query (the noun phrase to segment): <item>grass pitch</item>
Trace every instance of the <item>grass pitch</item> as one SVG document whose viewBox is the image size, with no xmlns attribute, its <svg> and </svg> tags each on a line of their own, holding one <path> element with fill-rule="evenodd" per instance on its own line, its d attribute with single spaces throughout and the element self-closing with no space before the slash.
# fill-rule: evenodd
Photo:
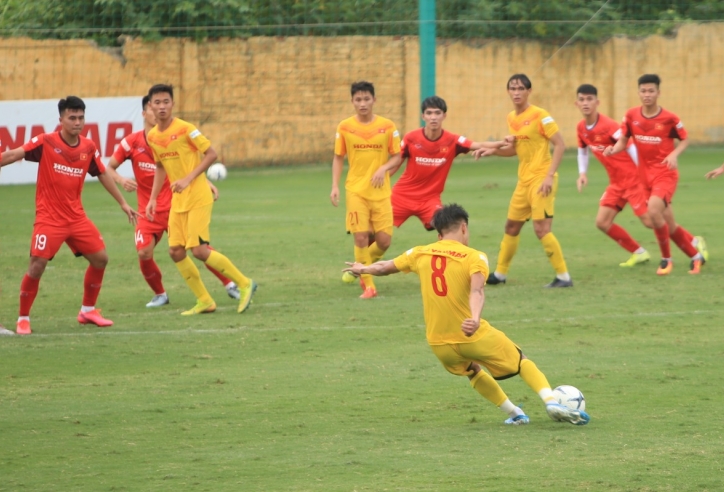
<svg viewBox="0 0 724 492">
<path fill-rule="evenodd" d="M 235 171 L 220 185 L 221 197 L 214 210 L 211 242 L 260 284 L 252 308 L 240 316 L 218 281 L 202 269 L 202 275 L 220 307 L 215 314 L 183 318 L 178 314 L 195 303 L 161 244 L 156 255 L 172 305 L 154 311 L 143 307 L 152 295 L 138 270 L 132 231 L 114 202 L 97 183 L 85 187 L 84 206 L 105 237 L 111 259 L 98 305 L 116 324 L 110 329 L 81 326 L 75 320 L 80 304 L 85 263 L 64 247 L 45 273 L 32 314 L 32 337 L 0 337 L 0 400 L 3 412 L 0 434 L 0 490 L 416 491 L 495 490 L 717 491 L 723 489 L 724 309 L 722 298 L 724 228 L 720 227 L 724 181 L 705 182 L 702 175 L 721 162 L 724 151 L 692 148 L 681 158 L 681 180 L 675 200 L 676 219 L 694 234 L 707 238 L 712 258 L 699 277 L 687 275 L 688 261 L 672 244 L 675 267 L 670 277 L 657 278 L 655 262 L 629 270 L 617 267 L 629 254 L 594 228 L 594 218 L 606 180 L 602 167 L 592 161 L 589 186 L 582 195 L 575 190 L 576 168 L 572 154 L 562 164 L 554 225 L 576 286 L 572 289 L 543 290 L 554 274 L 530 225 L 525 226 L 507 286 L 488 286 L 484 317 L 508 334 L 547 375 L 552 385 L 571 384 L 583 390 L 592 419 L 586 428 L 550 422 L 539 399 L 517 378 L 502 382 L 505 391 L 532 416 L 529 427 L 504 427 L 504 415 L 470 388 L 466 379 L 446 374 L 426 345 L 417 278 L 402 274 L 378 280 L 380 299 L 358 301 L 359 287 L 342 284 L 340 269 L 352 256 L 352 239 L 344 234 L 344 210 L 329 205 L 329 166 Z M 471 214 L 471 246 L 487 252 L 494 266 L 516 172 L 515 159 L 478 162 L 462 159 L 453 166 L 443 200 L 461 203 Z M 17 314 L 17 292 L 27 261 L 34 211 L 33 186 L 0 187 L 3 232 L 0 236 L 0 323 L 12 328 Z M 395 233 L 388 257 L 436 239 L 413 218 Z M 626 209 L 618 220 L 657 258 L 654 236 Z"/>
</svg>

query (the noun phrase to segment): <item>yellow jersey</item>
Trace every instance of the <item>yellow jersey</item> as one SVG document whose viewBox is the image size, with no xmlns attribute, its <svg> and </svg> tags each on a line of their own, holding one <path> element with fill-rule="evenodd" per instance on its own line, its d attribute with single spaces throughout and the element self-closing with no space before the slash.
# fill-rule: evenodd
<svg viewBox="0 0 724 492">
<path fill-rule="evenodd" d="M 156 125 L 148 132 L 147 139 L 155 160 L 160 163 L 167 173 L 170 183 L 184 178 L 190 174 L 192 170 L 200 164 L 202 154 L 210 148 L 210 142 L 194 125 L 175 117 L 170 126 L 162 133 Z M 213 203 L 213 196 L 203 172 L 181 193 L 173 193 L 171 210 L 175 212 L 184 212 Z"/>
<path fill-rule="evenodd" d="M 391 193 L 389 174 L 385 178 L 384 186 L 378 189 L 372 186 L 371 179 L 375 172 L 388 161 L 390 156 L 400 152 L 400 135 L 393 122 L 380 116 L 375 116 L 374 120 L 367 124 L 362 124 L 354 116 L 342 121 L 338 126 L 335 138 L 335 154 L 341 156 L 347 155 L 349 167 L 345 184 L 346 190 L 357 194 L 369 200 L 378 200 L 390 197 Z"/>
<path fill-rule="evenodd" d="M 486 279 L 489 271 L 487 256 L 483 253 L 453 240 L 442 240 L 429 245 L 412 248 L 393 260 L 397 269 L 405 273 L 413 272 L 419 275 L 426 327 L 426 335 L 429 345 L 436 345 L 466 343 L 471 343 L 481 339 L 490 327 L 488 322 L 481 318 L 479 330 L 468 338 L 462 330 L 461 325 L 464 320 L 472 317 L 469 302 L 471 276 L 475 273 L 479 273 Z"/>
<path fill-rule="evenodd" d="M 550 167 L 551 159 L 549 141 L 552 136 L 559 131 L 558 125 L 547 111 L 531 104 L 525 111 L 518 115 L 513 110 L 508 116 L 507 120 L 510 134 L 516 136 L 515 147 L 519 159 L 518 178 L 521 183 L 528 184 L 545 177 Z"/>
</svg>

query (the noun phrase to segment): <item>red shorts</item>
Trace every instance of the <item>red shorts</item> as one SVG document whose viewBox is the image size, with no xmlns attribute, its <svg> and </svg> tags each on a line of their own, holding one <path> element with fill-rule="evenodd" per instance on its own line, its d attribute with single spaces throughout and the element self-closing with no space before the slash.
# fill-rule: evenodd
<svg viewBox="0 0 724 492">
<path fill-rule="evenodd" d="M 649 175 L 644 187 L 645 195 L 647 199 L 653 196 L 659 197 L 667 204 L 671 204 L 678 184 L 678 172 L 667 172 L 667 173 L 656 175 Z"/>
<path fill-rule="evenodd" d="M 75 256 L 80 256 L 96 253 L 105 249 L 105 245 L 102 236 L 96 227 L 87 216 L 78 221 L 67 225 L 63 225 L 43 223 L 36 223 L 33 230 L 30 255 L 51 260 L 56 254 L 65 241 Z"/>
<path fill-rule="evenodd" d="M 158 244 L 168 227 L 169 211 L 157 212 L 154 216 L 154 221 L 150 221 L 145 218 L 139 218 L 136 226 L 135 235 L 135 243 L 137 251 L 141 250 L 149 245 L 154 245 Z"/>
<path fill-rule="evenodd" d="M 432 219 L 436 211 L 443 207 L 439 196 L 421 201 L 403 199 L 393 193 L 391 198 L 393 213 L 393 223 L 395 227 L 400 227 L 409 217 L 414 216 L 418 217 L 426 230 L 434 230 L 432 223 Z"/>
<path fill-rule="evenodd" d="M 630 187 L 625 188 L 609 185 L 606 189 L 599 202 L 600 206 L 619 210 L 623 210 L 626 204 L 630 204 L 635 215 L 639 217 L 647 212 L 647 194 L 638 183 Z"/>
</svg>

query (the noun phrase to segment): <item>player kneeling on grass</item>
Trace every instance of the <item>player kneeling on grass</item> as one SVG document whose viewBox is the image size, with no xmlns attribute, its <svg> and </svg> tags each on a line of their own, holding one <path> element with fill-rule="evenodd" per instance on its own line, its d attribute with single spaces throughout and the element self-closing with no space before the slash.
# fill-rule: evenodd
<svg viewBox="0 0 724 492">
<path fill-rule="evenodd" d="M 504 333 L 492 327 L 481 315 L 484 302 L 484 286 L 489 270 L 486 254 L 469 247 L 468 213 L 457 204 L 450 204 L 437 211 L 433 217 L 433 223 L 438 233 L 438 242 L 413 248 L 392 260 L 380 261 L 368 266 L 358 263 L 348 263 L 347 271 L 355 275 L 367 274 L 381 276 L 402 272 L 415 272 L 420 278 L 427 338 L 433 352 L 450 373 L 468 377 L 474 389 L 509 415 L 506 424 L 521 425 L 529 423 L 529 417 L 517 406 L 512 403 L 496 381 L 519 375 L 544 401 L 548 415 L 554 420 L 569 422 L 576 425 L 585 425 L 591 420 L 585 412 L 568 408 L 556 402 L 550 386 L 545 376 Z"/>
<path fill-rule="evenodd" d="M 84 292 L 81 310 L 77 319 L 82 324 L 94 324 L 100 327 L 112 326 L 113 322 L 102 317 L 95 307 L 108 261 L 108 257 L 102 237 L 83 209 L 81 195 L 86 174 L 96 176 L 109 193 L 115 198 L 132 223 L 136 222 L 137 214 L 124 199 L 100 159 L 100 155 L 92 141 L 80 135 L 85 123 L 85 103 L 79 97 L 71 96 L 58 102 L 60 131 L 35 136 L 23 146 L 0 154 L 0 167 L 24 159 L 39 163 L 36 191 L 36 217 L 32 236 L 29 268 L 21 283 L 19 316 L 16 333 L 26 335 L 31 333 L 29 314 L 38 292 L 39 282 L 49 261 L 54 257 L 65 241 L 75 255 L 85 257 L 89 263 L 84 280 Z"/>
</svg>

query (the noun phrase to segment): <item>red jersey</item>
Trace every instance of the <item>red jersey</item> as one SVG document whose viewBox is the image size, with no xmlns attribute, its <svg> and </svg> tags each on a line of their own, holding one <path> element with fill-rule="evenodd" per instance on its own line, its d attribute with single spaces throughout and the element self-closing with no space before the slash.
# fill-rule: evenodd
<svg viewBox="0 0 724 492">
<path fill-rule="evenodd" d="M 137 191 L 138 210 L 144 213 L 152 191 L 156 167 L 155 159 L 146 139 L 145 131 L 141 130 L 124 137 L 116 149 L 112 157 L 119 163 L 123 163 L 127 159 L 131 160 L 134 176 L 138 186 Z M 172 194 L 169 182 L 167 177 L 157 199 L 157 212 L 164 212 L 170 210 L 171 206 Z"/>
<path fill-rule="evenodd" d="M 86 217 L 81 200 L 81 195 L 86 174 L 97 176 L 106 171 L 95 144 L 89 139 L 79 135 L 79 143 L 72 147 L 66 143 L 59 132 L 38 135 L 22 146 L 25 153 L 25 160 L 39 163 L 36 191 L 36 223 L 49 222 L 55 225 L 61 225 L 75 222 Z"/>
<path fill-rule="evenodd" d="M 591 129 L 587 128 L 585 120 L 581 120 L 577 125 L 578 144 L 579 148 L 590 148 L 594 155 L 604 166 L 608 174 L 611 185 L 623 189 L 638 185 L 639 177 L 636 164 L 627 152 L 623 152 L 607 157 L 603 155 L 603 151 L 607 146 L 615 144 L 620 138 L 622 134 L 620 125 L 611 118 L 599 113 L 597 121 Z"/>
<path fill-rule="evenodd" d="M 677 171 L 668 169 L 663 161 L 675 148 L 674 139 L 685 140 L 688 135 L 678 116 L 662 108 L 658 115 L 649 118 L 642 115 L 642 107 L 636 107 L 628 110 L 620 127 L 625 137 L 633 137 L 638 153 L 640 171 L 647 176 L 670 173 L 679 175 Z"/>
<path fill-rule="evenodd" d="M 407 165 L 402 175 L 393 188 L 394 194 L 416 199 L 425 199 L 441 195 L 454 158 L 461 153 L 466 153 L 470 150 L 472 142 L 466 138 L 443 130 L 442 135 L 435 141 L 429 140 L 424 133 L 424 129 L 420 128 L 406 134 L 401 143 L 402 160 L 407 159 Z"/>
</svg>

